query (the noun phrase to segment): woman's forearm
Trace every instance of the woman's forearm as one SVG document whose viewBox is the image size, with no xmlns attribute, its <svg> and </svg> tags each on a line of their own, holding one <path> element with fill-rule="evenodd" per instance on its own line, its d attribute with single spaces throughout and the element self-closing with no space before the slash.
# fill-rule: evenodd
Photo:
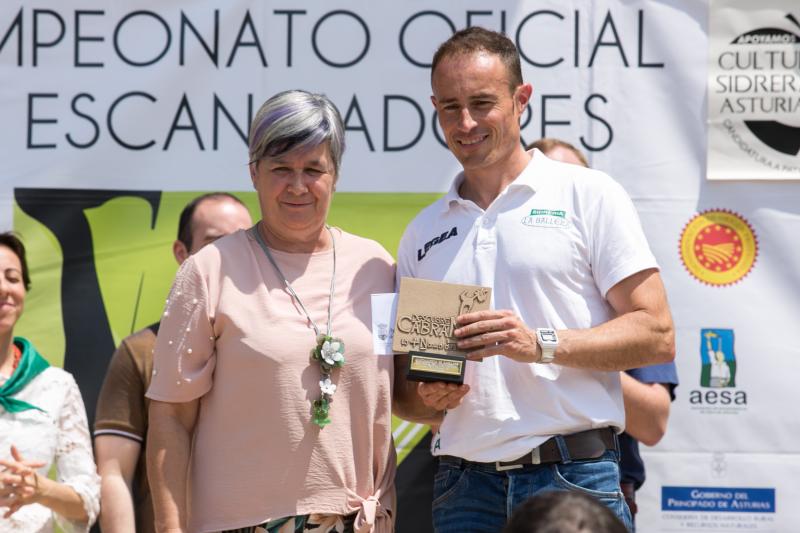
<svg viewBox="0 0 800 533">
<path fill-rule="evenodd" d="M 152 401 L 150 409 L 149 425 L 147 445 L 147 467 L 154 508 L 156 530 L 160 532 L 171 531 L 186 531 L 187 522 L 186 485 L 193 428 L 197 413 L 198 401 L 181 404 L 174 404 Z"/>
<path fill-rule="evenodd" d="M 89 518 L 81 497 L 73 488 L 68 485 L 51 480 L 43 476 L 36 474 L 38 485 L 37 494 L 34 501 L 50 509 L 70 521 L 81 523 L 87 522 Z"/>
</svg>

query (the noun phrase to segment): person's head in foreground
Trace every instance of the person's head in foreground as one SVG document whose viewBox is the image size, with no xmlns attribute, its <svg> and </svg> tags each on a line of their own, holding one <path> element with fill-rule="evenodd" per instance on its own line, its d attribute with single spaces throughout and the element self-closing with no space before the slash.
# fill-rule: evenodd
<svg viewBox="0 0 800 533">
<path fill-rule="evenodd" d="M 568 491 L 549 491 L 532 497 L 515 510 L 503 533 L 628 533 L 627 529 L 611 510 L 592 497 L 581 493 Z"/>
</svg>

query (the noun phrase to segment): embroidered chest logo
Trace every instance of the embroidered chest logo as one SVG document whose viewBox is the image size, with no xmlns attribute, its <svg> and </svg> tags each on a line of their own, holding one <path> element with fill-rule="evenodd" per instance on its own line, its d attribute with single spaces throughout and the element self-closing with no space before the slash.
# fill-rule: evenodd
<svg viewBox="0 0 800 533">
<path fill-rule="evenodd" d="M 451 230 L 443 232 L 438 236 L 425 243 L 424 247 L 418 250 L 417 256 L 419 261 L 421 261 L 432 247 L 443 242 L 451 237 L 458 235 L 457 231 L 457 227 L 453 227 Z"/>
<path fill-rule="evenodd" d="M 535 227 L 556 228 L 560 228 L 564 229 L 569 228 L 571 224 L 566 215 L 566 211 L 562 210 L 536 209 L 531 209 L 530 214 L 522 218 L 521 223 L 527 226 Z"/>
</svg>

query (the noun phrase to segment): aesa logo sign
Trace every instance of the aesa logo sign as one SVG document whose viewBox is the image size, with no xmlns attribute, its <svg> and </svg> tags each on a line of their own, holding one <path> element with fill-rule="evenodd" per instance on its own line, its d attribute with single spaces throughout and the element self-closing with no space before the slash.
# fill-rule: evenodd
<svg viewBox="0 0 800 533">
<path fill-rule="evenodd" d="M 700 383 L 702 387 L 719 388 L 735 388 L 736 361 L 734 351 L 734 331 L 729 329 L 701 329 L 701 351 L 702 366 Z"/>
<path fill-rule="evenodd" d="M 689 402 L 693 409 L 709 413 L 734 412 L 746 409 L 747 403 L 747 392 L 736 388 L 737 363 L 734 347 L 734 331 L 730 329 L 709 328 L 700 330 L 700 355 L 702 363 L 700 377 L 700 385 L 703 389 L 690 391 Z"/>
<path fill-rule="evenodd" d="M 767 0 L 759 2 L 741 2 L 723 0 L 714 2 L 710 19 L 710 44 L 708 93 L 709 99 L 709 179 L 800 179 L 800 23 L 796 0 Z M 734 166 L 736 158 L 744 165 Z M 717 165 L 724 160 L 726 169 Z"/>
</svg>

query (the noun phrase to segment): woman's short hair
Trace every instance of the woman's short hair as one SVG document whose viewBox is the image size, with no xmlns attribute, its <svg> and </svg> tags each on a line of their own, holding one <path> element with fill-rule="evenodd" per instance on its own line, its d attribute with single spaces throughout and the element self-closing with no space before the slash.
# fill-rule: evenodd
<svg viewBox="0 0 800 533">
<path fill-rule="evenodd" d="M 23 281 L 26 291 L 30 289 L 30 279 L 26 259 L 26 253 L 25 248 L 21 240 L 12 232 L 4 232 L 0 234 L 0 246 L 4 246 L 10 249 L 18 258 L 21 264 Z"/>
<path fill-rule="evenodd" d="M 312 148 L 324 143 L 328 144 L 336 175 L 338 176 L 345 145 L 344 134 L 344 127 L 340 113 L 327 96 L 300 90 L 289 90 L 277 94 L 267 100 L 259 109 L 251 124 L 249 136 L 249 161 L 253 163 L 265 157 L 275 157 L 297 149 Z"/>
</svg>

